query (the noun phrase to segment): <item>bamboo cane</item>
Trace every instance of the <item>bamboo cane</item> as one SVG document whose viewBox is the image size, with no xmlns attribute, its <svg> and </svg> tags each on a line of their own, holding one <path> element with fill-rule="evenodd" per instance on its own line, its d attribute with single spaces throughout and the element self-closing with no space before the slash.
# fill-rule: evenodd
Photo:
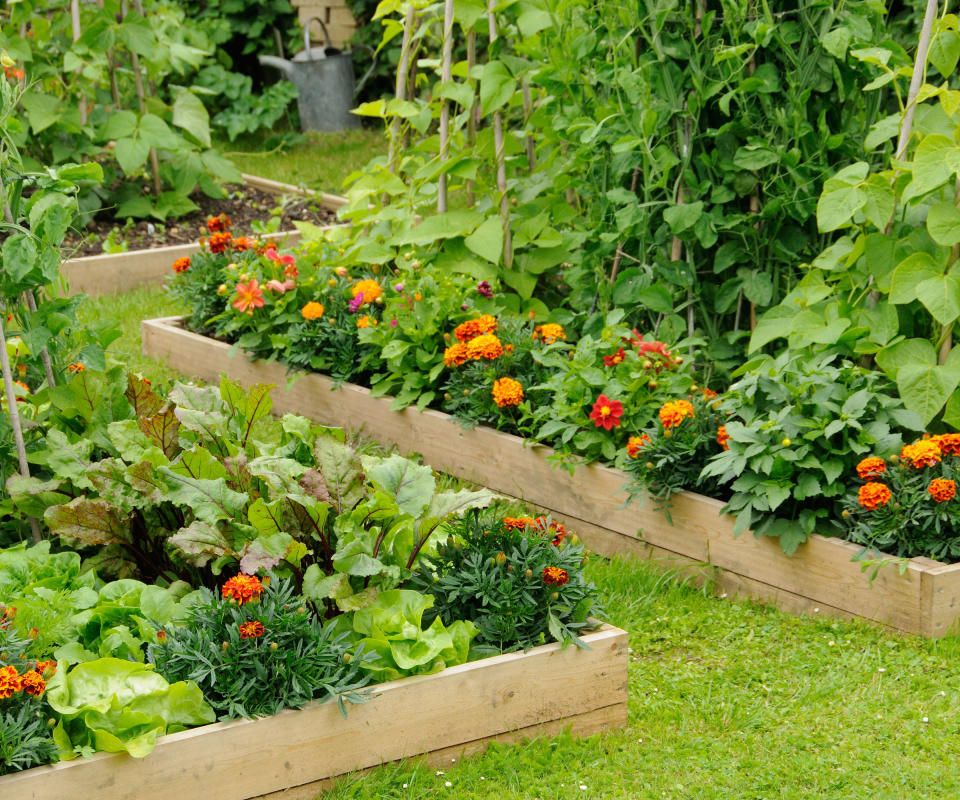
<svg viewBox="0 0 960 800">
<path fill-rule="evenodd" d="M 525 126 L 529 126 L 533 110 L 533 106 L 530 88 L 525 76 L 521 82 L 522 91 Z M 535 169 L 536 164 L 535 147 L 535 140 L 533 135 L 528 129 L 526 136 L 526 152 L 528 163 L 528 167 L 531 174 Z"/>
<path fill-rule="evenodd" d="M 395 95 L 398 100 L 406 100 L 407 82 L 411 44 L 415 23 L 415 10 L 412 1 L 407 7 L 404 24 L 404 30 L 398 66 L 395 90 Z M 397 143 L 400 136 L 401 121 L 399 116 L 394 116 L 391 125 L 391 131 L 388 156 L 388 167 L 390 171 L 396 174 L 398 153 Z"/>
<path fill-rule="evenodd" d="M 512 238 L 510 224 L 509 201 L 507 190 L 505 155 L 504 126 L 502 113 L 499 109 L 494 112 L 494 134 L 495 154 L 497 169 L 497 186 L 500 193 L 500 212 L 503 228 L 503 246 L 504 266 L 507 270 L 512 268 L 513 257 Z M 496 0 L 488 0 L 488 26 L 490 43 L 491 47 L 498 37 L 497 23 L 494 11 Z"/>
<path fill-rule="evenodd" d="M 909 142 L 918 93 L 925 79 L 926 66 L 932 29 L 939 7 L 938 0 L 928 0 L 919 39 L 914 68 L 908 93 L 906 109 L 902 123 L 895 156 L 897 160 L 902 159 Z"/>
<path fill-rule="evenodd" d="M 135 85 L 139 108 L 141 114 L 146 113 L 145 94 L 143 79 L 140 68 L 139 56 L 136 52 L 130 51 L 131 64 L 134 75 Z M 156 148 L 150 147 L 150 160 L 155 194 L 159 196 L 162 190 L 162 184 L 160 176 L 159 165 Z M 127 7 L 126 0 L 121 2 L 121 13 L 124 19 L 127 15 Z M 139 0 L 135 0 L 135 10 L 142 15 L 142 5 Z"/>
<path fill-rule="evenodd" d="M 454 8 L 453 0 L 445 0 L 444 7 L 443 42 L 443 49 L 441 79 L 442 83 L 446 84 L 452 81 L 452 58 L 453 42 Z M 451 101 L 445 97 L 442 102 L 439 129 L 440 160 L 442 164 L 446 162 L 449 156 L 449 123 Z M 441 171 L 438 180 L 438 188 L 437 209 L 438 213 L 445 213 L 447 209 L 447 175 L 445 171 Z"/>
<path fill-rule="evenodd" d="M 80 14 L 80 5 L 79 0 L 71 0 L 70 6 L 72 35 L 73 42 L 77 42 L 81 36 L 82 32 Z M 87 120 L 87 105 L 85 96 L 81 96 L 79 102 L 79 112 L 81 125 L 85 125 Z M 81 69 L 78 67 L 74 74 L 79 76 Z"/>
<path fill-rule="evenodd" d="M 476 31 L 472 29 L 467 36 L 467 64 L 468 80 L 474 89 L 473 104 L 469 110 L 466 135 L 468 147 L 472 149 L 476 141 L 477 125 L 476 114 L 478 110 L 475 93 L 475 88 L 471 73 L 476 63 L 476 44 L 477 36 Z M 465 186 L 467 207 L 472 207 L 476 204 L 474 191 L 475 183 L 473 179 L 467 179 Z"/>
</svg>

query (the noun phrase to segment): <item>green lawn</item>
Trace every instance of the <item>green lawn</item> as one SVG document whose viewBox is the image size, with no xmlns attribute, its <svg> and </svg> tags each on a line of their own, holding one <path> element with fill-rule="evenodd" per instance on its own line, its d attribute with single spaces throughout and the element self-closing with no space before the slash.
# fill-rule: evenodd
<svg viewBox="0 0 960 800">
<path fill-rule="evenodd" d="M 306 135 L 306 142 L 277 152 L 257 152 L 257 139 L 240 139 L 231 145 L 223 145 L 229 156 L 242 172 L 332 193 L 341 193 L 343 180 L 350 174 L 365 165 L 371 158 L 386 153 L 387 143 L 382 131 L 362 129 L 332 133 L 311 133 Z"/>
<path fill-rule="evenodd" d="M 960 774 L 953 775 L 952 762 L 960 753 L 960 637 L 934 642 L 887 633 L 864 623 L 793 617 L 754 603 L 718 599 L 673 579 L 645 563 L 596 561 L 590 568 L 611 621 L 631 632 L 630 723 L 621 731 L 582 742 L 563 737 L 516 746 L 495 746 L 486 754 L 438 769 L 411 764 L 381 768 L 365 776 L 344 778 L 324 797 L 333 800 L 385 800 L 389 798 L 484 798 L 542 800 L 557 798 L 687 798 L 727 800 L 799 798 L 952 798 L 960 796 Z M 139 319 L 178 312 L 179 308 L 158 290 L 144 290 L 87 302 L 83 313 L 90 318 L 112 316 L 121 322 L 125 336 L 112 347 L 116 359 L 152 378 L 169 379 L 174 373 L 139 355 Z"/>
</svg>

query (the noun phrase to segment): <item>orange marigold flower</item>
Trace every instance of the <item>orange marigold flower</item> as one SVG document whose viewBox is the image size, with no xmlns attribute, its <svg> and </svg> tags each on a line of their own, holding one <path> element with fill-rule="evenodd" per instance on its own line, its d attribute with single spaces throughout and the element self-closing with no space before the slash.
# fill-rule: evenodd
<svg viewBox="0 0 960 800">
<path fill-rule="evenodd" d="M 728 441 L 731 438 L 726 429 L 725 425 L 718 426 L 716 441 L 725 450 L 729 449 Z"/>
<path fill-rule="evenodd" d="M 213 233 L 218 232 L 225 231 L 230 228 L 232 221 L 226 214 L 221 213 L 220 215 L 209 217 L 206 221 L 206 226 L 209 232 Z"/>
<path fill-rule="evenodd" d="M 264 586 L 256 576 L 250 575 L 239 574 L 225 582 L 222 589 L 224 598 L 232 599 L 236 600 L 239 605 L 258 599 L 264 591 Z"/>
<path fill-rule="evenodd" d="M 904 446 L 901 451 L 900 458 L 908 462 L 915 468 L 920 468 L 928 466 L 934 466 L 941 461 L 942 453 L 940 446 L 934 439 L 921 439 L 913 444 Z"/>
<path fill-rule="evenodd" d="M 685 400 L 679 400 L 666 402 L 659 412 L 659 418 L 664 428 L 668 429 L 678 426 L 686 417 L 693 418 L 695 414 L 694 409 L 691 403 Z"/>
<path fill-rule="evenodd" d="M 86 367 L 83 363 L 79 361 L 69 365 L 67 368 L 68 373 L 73 374 L 85 371 Z"/>
<path fill-rule="evenodd" d="M 256 250 L 261 246 L 259 241 L 257 239 L 247 236 L 241 236 L 233 239 L 230 243 L 231 250 L 239 251 Z"/>
<path fill-rule="evenodd" d="M 483 334 L 474 338 L 466 345 L 468 357 L 473 360 L 487 359 L 488 360 L 494 360 L 503 354 L 503 346 L 499 339 L 493 334 Z"/>
<path fill-rule="evenodd" d="M 554 323 L 549 323 L 535 327 L 532 338 L 536 341 L 538 340 L 546 344 L 551 344 L 555 342 L 565 340 L 565 331 L 561 325 Z"/>
<path fill-rule="evenodd" d="M 175 260 L 172 265 L 172 268 L 175 273 L 184 273 L 191 267 L 191 260 L 189 257 L 185 256 Z"/>
<path fill-rule="evenodd" d="M 371 326 L 376 326 L 378 323 L 377 319 L 366 314 L 365 316 L 358 318 L 356 322 L 356 327 L 362 329 L 367 328 Z"/>
<path fill-rule="evenodd" d="M 934 479 L 929 483 L 928 491 L 932 498 L 938 503 L 943 503 L 952 500 L 956 494 L 956 486 L 955 481 L 946 479 Z"/>
<path fill-rule="evenodd" d="M 528 525 L 535 530 L 543 534 L 554 534 L 550 542 L 555 546 L 559 546 L 567 535 L 565 526 L 561 523 L 549 519 L 545 516 L 541 516 L 535 519 L 520 518 L 524 520 L 529 520 Z"/>
<path fill-rule="evenodd" d="M 494 382 L 492 390 L 493 399 L 498 407 L 516 407 L 524 398 L 524 393 L 522 385 L 517 381 L 509 377 L 503 377 Z"/>
<path fill-rule="evenodd" d="M 357 282 L 351 289 L 352 297 L 357 298 L 362 292 L 363 296 L 362 305 L 373 302 L 382 295 L 382 288 L 376 280 L 366 279 Z"/>
<path fill-rule="evenodd" d="M 861 506 L 870 510 L 874 510 L 885 505 L 890 501 L 892 494 L 890 490 L 885 484 L 878 482 L 869 482 L 860 487 L 858 494 L 858 501 Z"/>
<path fill-rule="evenodd" d="M 226 231 L 211 234 L 207 244 L 208 248 L 211 253 L 223 253 L 232 240 L 232 235 Z"/>
<path fill-rule="evenodd" d="M 490 315 L 482 315 L 479 318 L 465 322 L 457 326 L 454 331 L 455 338 L 460 342 L 468 342 L 477 337 L 486 334 L 491 334 L 497 329 L 498 325 L 497 319 Z"/>
<path fill-rule="evenodd" d="M 414 300 L 416 301 L 420 301 L 423 299 L 421 293 L 417 292 L 414 296 Z"/>
<path fill-rule="evenodd" d="M 638 436 L 631 436 L 628 440 L 626 448 L 629 458 L 637 458 L 645 446 L 651 443 L 651 438 L 646 434 L 644 433 Z"/>
<path fill-rule="evenodd" d="M 232 307 L 237 310 L 252 315 L 253 309 L 265 306 L 262 289 L 260 288 L 258 280 L 254 278 L 248 284 L 240 283 L 236 284 L 237 298 L 232 302 Z"/>
<path fill-rule="evenodd" d="M 883 458 L 875 457 L 869 457 L 862 460 L 857 464 L 856 469 L 857 473 L 860 478 L 865 480 L 882 475 L 886 470 L 886 463 Z"/>
<path fill-rule="evenodd" d="M 444 364 L 448 367 L 457 367 L 463 365 L 469 358 L 467 351 L 467 345 L 459 342 L 445 349 L 444 356 Z"/>
<path fill-rule="evenodd" d="M 39 698 L 44 693 L 46 686 L 46 682 L 40 673 L 33 671 L 28 671 L 21 676 L 21 689 L 28 694 Z"/>
<path fill-rule="evenodd" d="M 718 396 L 718 392 L 706 387 L 702 387 L 701 391 L 705 399 L 709 400 L 714 399 Z"/>
<path fill-rule="evenodd" d="M 0 668 L 0 699 L 6 699 L 19 692 L 22 687 L 21 678 L 15 666 L 8 666 Z"/>
<path fill-rule="evenodd" d="M 932 437 L 931 441 L 935 441 L 938 445 L 944 455 L 952 455 L 950 456 L 960 455 L 960 433 L 949 433 Z"/>
<path fill-rule="evenodd" d="M 304 305 L 301 311 L 302 317 L 307 320 L 316 320 L 323 316 L 325 309 L 322 303 L 311 301 Z"/>
<path fill-rule="evenodd" d="M 240 633 L 241 639 L 258 638 L 264 634 L 265 629 L 262 623 L 258 621 L 250 621 L 239 625 L 238 628 Z"/>
<path fill-rule="evenodd" d="M 505 517 L 503 521 L 504 526 L 509 530 L 524 530 L 535 522 L 532 517 L 521 517 L 517 518 Z"/>
<path fill-rule="evenodd" d="M 594 421 L 596 427 L 601 427 L 609 431 L 611 428 L 620 426 L 620 419 L 623 413 L 623 407 L 621 402 L 610 398 L 605 395 L 601 394 L 595 402 L 589 418 Z"/>
<path fill-rule="evenodd" d="M 565 585 L 569 579 L 568 571 L 557 567 L 549 566 L 544 568 L 542 575 L 544 583 L 552 585 L 561 586 Z"/>
<path fill-rule="evenodd" d="M 45 678 L 48 678 L 57 672 L 57 662 L 53 660 L 46 660 L 44 661 L 37 661 L 35 669 L 39 674 Z"/>
</svg>

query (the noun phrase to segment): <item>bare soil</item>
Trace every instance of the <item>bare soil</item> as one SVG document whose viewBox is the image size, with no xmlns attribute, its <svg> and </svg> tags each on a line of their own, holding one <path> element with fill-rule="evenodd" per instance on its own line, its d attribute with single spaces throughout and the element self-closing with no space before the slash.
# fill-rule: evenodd
<svg viewBox="0 0 960 800">
<path fill-rule="evenodd" d="M 232 220 L 231 232 L 237 235 L 251 234 L 253 221 L 268 222 L 282 207 L 280 231 L 293 230 L 293 221 L 304 221 L 324 225 L 335 222 L 335 212 L 323 208 L 318 199 L 282 197 L 247 186 L 226 186 L 229 193 L 225 199 L 213 199 L 199 192 L 190 197 L 200 208 L 183 217 L 161 223 L 155 220 L 138 220 L 130 227 L 110 216 L 95 217 L 82 233 L 70 231 L 63 244 L 66 257 L 98 255 L 105 252 L 104 243 L 115 229 L 112 241 L 115 246 L 125 243 L 127 252 L 192 242 L 207 234 L 206 219 L 224 213 Z"/>
</svg>

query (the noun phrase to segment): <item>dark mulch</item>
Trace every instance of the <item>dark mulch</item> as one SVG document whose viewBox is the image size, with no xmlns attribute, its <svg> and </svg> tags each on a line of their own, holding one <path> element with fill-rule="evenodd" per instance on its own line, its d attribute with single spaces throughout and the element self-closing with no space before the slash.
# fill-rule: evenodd
<svg viewBox="0 0 960 800">
<path fill-rule="evenodd" d="M 306 221 L 316 224 L 330 224 L 336 221 L 335 212 L 323 208 L 317 199 L 284 197 L 245 186 L 228 186 L 229 196 L 222 199 L 213 199 L 199 193 L 190 197 L 201 209 L 178 219 L 160 223 L 155 220 L 140 220 L 130 227 L 106 214 L 96 218 L 88 225 L 83 233 L 69 232 L 64 244 L 64 254 L 66 258 L 96 255 L 105 252 L 102 242 L 116 229 L 113 240 L 116 244 L 125 243 L 128 251 L 190 243 L 207 234 L 205 224 L 207 217 L 225 213 L 231 218 L 233 235 L 253 234 L 251 224 L 256 221 L 268 222 L 282 203 L 280 231 L 294 229 L 293 221 Z"/>
</svg>

